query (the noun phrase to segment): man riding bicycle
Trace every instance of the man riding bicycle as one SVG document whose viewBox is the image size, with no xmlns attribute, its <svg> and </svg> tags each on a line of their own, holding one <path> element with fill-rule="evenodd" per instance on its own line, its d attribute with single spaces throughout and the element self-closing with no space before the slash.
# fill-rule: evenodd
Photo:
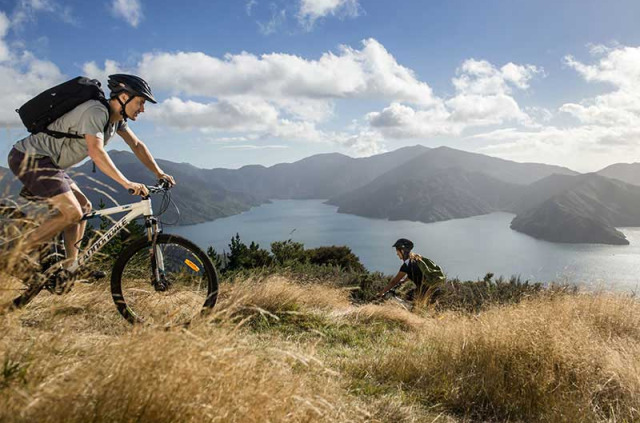
<svg viewBox="0 0 640 423">
<path fill-rule="evenodd" d="M 432 261 L 415 253 L 411 252 L 414 246 L 413 242 L 404 238 L 400 238 L 392 245 L 396 250 L 397 256 L 403 263 L 398 273 L 378 295 L 383 298 L 385 294 L 403 283 L 409 278 L 417 287 L 407 292 L 407 299 L 411 301 L 426 298 L 432 302 L 438 294 L 441 283 L 445 280 L 445 276 L 441 268 Z"/>
<path fill-rule="evenodd" d="M 166 179 L 171 185 L 175 184 L 174 178 L 159 167 L 147 147 L 128 126 L 127 119 L 135 121 L 140 113 L 144 113 L 146 101 L 157 103 L 148 84 L 141 78 L 133 75 L 115 74 L 109 76 L 108 85 L 110 92 L 107 109 L 106 105 L 97 100 L 89 100 L 79 105 L 50 124 L 47 129 L 58 133 L 77 134 L 85 138 L 56 137 L 44 132 L 34 133 L 15 143 L 8 157 L 9 167 L 32 195 L 46 199 L 58 213 L 44 222 L 27 237 L 25 249 L 31 251 L 41 244 L 50 241 L 54 236 L 63 231 L 68 263 L 66 267 L 71 266 L 78 258 L 77 242 L 84 236 L 86 221 L 81 220 L 84 213 L 91 211 L 92 205 L 76 184 L 67 174 L 65 170 L 89 157 L 102 172 L 135 195 L 148 195 L 148 189 L 144 184 L 130 181 L 116 167 L 105 150 L 105 146 L 116 133 L 121 136 L 139 160 L 159 179 Z"/>
</svg>

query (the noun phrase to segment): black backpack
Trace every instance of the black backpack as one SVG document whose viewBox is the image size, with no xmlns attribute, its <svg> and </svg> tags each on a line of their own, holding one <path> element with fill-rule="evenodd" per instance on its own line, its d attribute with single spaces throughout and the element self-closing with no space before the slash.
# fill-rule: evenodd
<svg viewBox="0 0 640 423">
<path fill-rule="evenodd" d="M 99 81 L 85 77 L 78 77 L 51 88 L 41 93 L 27 102 L 16 110 L 28 131 L 33 134 L 43 132 L 56 138 L 71 138 L 82 139 L 83 135 L 72 134 L 48 130 L 47 126 L 79 105 L 89 100 L 99 100 L 109 111 L 109 106 Z"/>
</svg>

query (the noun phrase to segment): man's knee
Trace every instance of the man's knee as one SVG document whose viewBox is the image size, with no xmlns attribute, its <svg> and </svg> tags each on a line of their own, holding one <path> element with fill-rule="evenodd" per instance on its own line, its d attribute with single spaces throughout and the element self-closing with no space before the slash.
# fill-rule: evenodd
<svg viewBox="0 0 640 423">
<path fill-rule="evenodd" d="M 73 205 L 68 205 L 59 209 L 65 220 L 68 224 L 72 224 L 79 223 L 83 216 L 83 210 L 78 203 Z"/>
<path fill-rule="evenodd" d="M 80 222 L 82 218 L 83 214 L 83 210 L 80 204 L 77 200 L 72 194 L 68 193 L 69 194 L 63 194 L 57 197 L 54 197 L 51 201 L 52 204 L 58 211 L 62 216 L 67 224 L 72 224 Z"/>
<path fill-rule="evenodd" d="M 88 198 L 78 189 L 74 189 L 75 185 L 72 189 L 72 190 L 80 206 L 83 213 L 87 213 L 91 212 L 92 208 L 92 204 Z"/>
<path fill-rule="evenodd" d="M 81 209 L 83 213 L 84 214 L 88 213 L 92 211 L 92 203 L 87 200 L 88 201 L 83 204 L 81 204 Z"/>
</svg>

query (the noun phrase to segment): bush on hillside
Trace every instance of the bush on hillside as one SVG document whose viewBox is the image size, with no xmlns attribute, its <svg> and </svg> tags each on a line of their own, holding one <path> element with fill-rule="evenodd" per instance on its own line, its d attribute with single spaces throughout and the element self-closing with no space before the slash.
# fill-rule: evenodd
<svg viewBox="0 0 640 423">
<path fill-rule="evenodd" d="M 241 271 L 259 268 L 266 272 L 270 268 L 295 268 L 299 270 L 303 268 L 309 270 L 309 266 L 329 267 L 353 273 L 367 273 L 366 269 L 361 263 L 359 258 L 347 246 L 331 246 L 305 250 L 303 244 L 291 240 L 272 242 L 271 247 L 271 252 L 260 248 L 259 244 L 253 242 L 247 246 L 240 238 L 238 233 L 231 240 L 229 247 L 229 253 L 218 254 L 212 246 L 208 248 L 207 253 L 218 269 L 224 273 Z"/>
<path fill-rule="evenodd" d="M 271 243 L 271 251 L 275 262 L 280 265 L 289 265 L 297 263 L 304 263 L 307 261 L 307 257 L 303 243 L 295 242 L 290 239 L 285 241 L 279 241 Z"/>
<path fill-rule="evenodd" d="M 536 282 L 522 281 L 519 276 L 513 276 L 507 280 L 502 277 L 495 279 L 493 273 L 488 273 L 482 280 L 472 281 L 461 281 L 457 279 L 448 280 L 442 287 L 435 303 L 436 310 L 455 310 L 476 313 L 486 309 L 492 306 L 518 303 L 524 299 L 551 293 L 577 293 L 577 287 L 568 285 L 545 287 L 544 283 Z"/>
<path fill-rule="evenodd" d="M 208 246 L 206 253 L 208 257 L 209 257 L 215 268 L 219 271 L 227 266 L 227 255 L 224 251 L 221 253 L 217 253 L 215 249 L 211 246 Z"/>
<path fill-rule="evenodd" d="M 367 272 L 366 268 L 361 263 L 359 257 L 354 254 L 348 246 L 329 246 L 325 247 L 321 247 L 305 251 L 310 263 L 318 265 L 326 265 L 337 266 L 351 272 Z"/>
<path fill-rule="evenodd" d="M 232 238 L 229 247 L 229 252 L 227 256 L 227 265 L 225 269 L 227 271 L 265 267 L 269 266 L 273 264 L 273 259 L 267 250 L 260 248 L 259 244 L 253 242 L 248 246 L 241 241 L 238 233 L 236 236 Z"/>
</svg>

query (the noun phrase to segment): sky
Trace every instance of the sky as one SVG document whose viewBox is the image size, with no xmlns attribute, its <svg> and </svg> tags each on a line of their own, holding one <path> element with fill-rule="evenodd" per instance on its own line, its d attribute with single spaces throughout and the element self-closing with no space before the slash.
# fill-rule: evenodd
<svg viewBox="0 0 640 423">
<path fill-rule="evenodd" d="M 159 103 L 147 105 L 145 113 L 129 125 L 157 157 L 207 168 L 290 162 L 318 153 L 340 152 L 358 158 L 412 145 L 445 146 L 521 162 L 538 162 L 565 166 L 581 172 L 596 171 L 612 163 L 640 161 L 640 3 L 636 0 L 604 1 L 586 0 L 399 0 L 394 2 L 379 0 L 153 0 L 0 0 L 0 152 L 5 158 L 13 143 L 27 134 L 14 110 L 37 93 L 80 74 L 98 79 L 105 85 L 109 73 L 134 73 L 148 80 Z M 127 149 L 120 139 L 109 144 L 109 149 Z"/>
</svg>

